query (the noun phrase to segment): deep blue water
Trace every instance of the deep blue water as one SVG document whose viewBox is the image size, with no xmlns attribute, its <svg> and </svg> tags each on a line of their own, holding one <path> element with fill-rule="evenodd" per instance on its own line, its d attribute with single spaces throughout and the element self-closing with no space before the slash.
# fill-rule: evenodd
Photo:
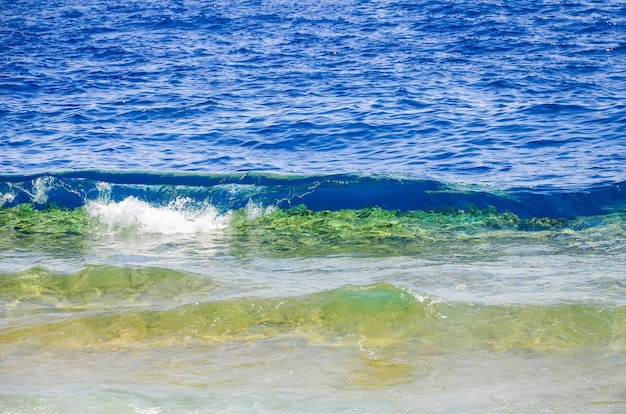
<svg viewBox="0 0 626 414">
<path fill-rule="evenodd" d="M 535 189 L 523 187 L 500 190 L 491 186 L 466 185 L 411 178 L 406 176 L 341 174 L 327 175 L 277 175 L 253 173 L 220 174 L 132 172 L 111 172 L 91 170 L 85 171 L 23 175 L 0 175 L 0 206 L 15 206 L 26 203 L 32 204 L 39 209 L 44 209 L 53 204 L 59 207 L 73 209 L 95 200 L 121 201 L 129 197 L 139 198 L 153 204 L 164 206 L 177 199 L 184 199 L 199 205 L 209 203 L 224 213 L 230 210 L 244 208 L 249 204 L 287 208 L 303 205 L 312 210 L 358 209 L 372 207 L 404 211 L 419 210 L 478 209 L 494 208 L 512 213 L 524 218 L 539 217 L 563 218 L 597 215 L 624 210 L 626 205 L 626 181 L 580 190 Z"/>
<path fill-rule="evenodd" d="M 308 174 L 339 173 L 404 174 L 416 179 L 487 184 L 503 187 L 541 187 L 582 190 L 622 182 L 626 177 L 626 3 L 619 1 L 340 1 L 113 1 L 75 0 L 46 2 L 25 0 L 0 3 L 0 172 L 6 174 L 33 174 L 91 169 L 124 171 L 232 173 L 250 171 Z"/>
<path fill-rule="evenodd" d="M 626 30 L 626 1 L 314 0 L 143 0 L 0 0 L 0 412 L 22 413 L 149 412 L 248 412 L 607 413 L 626 412 Z"/>
</svg>

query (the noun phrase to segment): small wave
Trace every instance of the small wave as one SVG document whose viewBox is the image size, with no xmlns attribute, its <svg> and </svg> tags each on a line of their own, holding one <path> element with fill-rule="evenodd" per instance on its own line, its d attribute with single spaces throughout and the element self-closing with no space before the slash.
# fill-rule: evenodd
<svg viewBox="0 0 626 414">
<path fill-rule="evenodd" d="M 59 308 L 71 309 L 82 306 L 119 309 L 120 305 L 129 306 L 147 306 L 154 302 L 161 302 L 164 298 L 170 303 L 181 303 L 183 296 L 194 294 L 203 295 L 217 284 L 213 281 L 197 275 L 165 268 L 149 267 L 138 268 L 107 265 L 89 265 L 79 271 L 69 274 L 54 272 L 48 269 L 37 267 L 16 273 L 0 273 L 0 298 L 7 300 L 8 306 L 14 308 L 27 304 L 53 305 Z"/>
<path fill-rule="evenodd" d="M 552 353 L 601 344 L 621 352 L 624 348 L 625 307 L 575 303 L 548 305 L 477 305 L 458 302 L 450 302 L 423 296 L 389 283 L 380 283 L 364 286 L 347 285 L 337 289 L 317 292 L 303 297 L 261 298 L 240 298 L 189 303 L 166 309 L 124 310 L 98 315 L 78 309 L 69 317 L 54 321 L 38 320 L 31 324 L 0 333 L 0 343 L 17 343 L 27 338 L 32 345 L 47 347 L 127 347 L 148 344 L 152 346 L 165 346 L 183 342 L 196 342 L 204 344 L 255 340 L 280 336 L 296 335 L 313 342 L 321 342 L 371 351 L 371 357 L 397 352 L 398 348 L 419 346 L 422 354 L 448 352 L 463 349 L 498 351 L 520 350 Z"/>
<path fill-rule="evenodd" d="M 523 218 L 541 217 L 558 218 L 597 215 L 621 209 L 626 205 L 626 195 L 622 190 L 624 182 L 609 182 L 591 187 L 572 188 L 528 187 L 513 188 L 454 183 L 403 175 L 375 174 L 279 175 L 265 173 L 197 174 L 97 171 L 75 171 L 69 172 L 17 176 L 9 175 L 0 176 L 0 201 L 5 208 L 29 203 L 40 209 L 56 206 L 66 210 L 87 206 L 90 214 L 109 224 L 112 229 L 135 227 L 144 232 L 168 233 L 172 232 L 193 233 L 221 229 L 227 226 L 229 211 L 248 208 L 251 204 L 263 208 L 270 206 L 282 209 L 303 205 L 314 211 L 373 208 L 404 211 L 443 211 L 453 209 L 493 208 L 501 212 L 509 212 Z"/>
<path fill-rule="evenodd" d="M 445 254 L 478 252 L 483 244 L 499 240 L 502 246 L 521 241 L 530 245 L 549 243 L 554 248 L 566 249 L 604 246 L 614 252 L 622 251 L 624 237 L 624 212 L 592 216 L 556 219 L 545 217 L 522 218 L 509 212 L 500 212 L 495 208 L 403 211 L 378 208 L 347 209 L 314 211 L 303 205 L 288 208 L 266 207 L 250 202 L 244 207 L 222 212 L 206 201 L 200 203 L 184 198 L 178 198 L 163 205 L 129 196 L 120 201 L 101 200 L 88 202 L 86 206 L 72 210 L 58 208 L 38 209 L 29 204 L 0 209 L 0 247 L 32 249 L 66 252 L 72 250 L 83 251 L 93 240 L 109 240 L 109 236 L 116 235 L 133 240 L 131 249 L 136 251 L 143 242 L 154 239 L 145 235 L 160 235 L 160 241 L 202 235 L 195 240 L 213 240 L 236 256 L 305 257 L 334 255 L 391 256 L 441 252 Z"/>
</svg>

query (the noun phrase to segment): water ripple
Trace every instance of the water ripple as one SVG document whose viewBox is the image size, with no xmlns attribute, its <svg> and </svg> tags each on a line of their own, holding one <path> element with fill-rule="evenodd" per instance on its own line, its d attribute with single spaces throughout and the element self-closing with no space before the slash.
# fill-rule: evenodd
<svg viewBox="0 0 626 414">
<path fill-rule="evenodd" d="M 624 102 L 626 91 L 624 54 L 626 13 L 619 1 L 596 4 L 456 2 L 335 2 L 297 3 L 273 1 L 263 3 L 232 1 L 212 5 L 194 1 L 108 5 L 93 1 L 68 3 L 52 8 L 27 0 L 3 6 L 0 93 L 1 167 L 5 174 L 87 168 L 231 172 L 250 169 L 283 172 L 401 172 L 421 177 L 509 185 L 577 186 L 624 179 Z"/>
</svg>

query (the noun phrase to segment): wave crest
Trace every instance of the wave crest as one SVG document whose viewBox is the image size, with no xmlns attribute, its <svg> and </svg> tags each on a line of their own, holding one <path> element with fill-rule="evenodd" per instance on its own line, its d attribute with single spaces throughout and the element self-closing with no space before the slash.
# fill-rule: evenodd
<svg viewBox="0 0 626 414">
<path fill-rule="evenodd" d="M 108 201 L 91 201 L 86 204 L 85 208 L 88 215 L 94 218 L 112 233 L 128 230 L 134 230 L 144 234 L 189 234 L 219 231 L 227 228 L 231 220 L 231 212 L 221 213 L 214 207 L 208 204 L 203 206 L 189 207 L 192 201 L 184 198 L 178 198 L 163 206 L 154 206 L 131 195 L 120 202 Z"/>
</svg>

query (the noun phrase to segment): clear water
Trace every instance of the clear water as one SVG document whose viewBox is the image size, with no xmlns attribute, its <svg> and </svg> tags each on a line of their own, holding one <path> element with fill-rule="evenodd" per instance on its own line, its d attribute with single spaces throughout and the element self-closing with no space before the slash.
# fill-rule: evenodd
<svg viewBox="0 0 626 414">
<path fill-rule="evenodd" d="M 413 412 L 620 413 L 626 408 L 626 198 L 624 194 L 626 6 L 621 2 L 348 1 L 344 2 L 233 1 L 25 2 L 0 3 L 0 412 L 50 412 Z"/>
</svg>

